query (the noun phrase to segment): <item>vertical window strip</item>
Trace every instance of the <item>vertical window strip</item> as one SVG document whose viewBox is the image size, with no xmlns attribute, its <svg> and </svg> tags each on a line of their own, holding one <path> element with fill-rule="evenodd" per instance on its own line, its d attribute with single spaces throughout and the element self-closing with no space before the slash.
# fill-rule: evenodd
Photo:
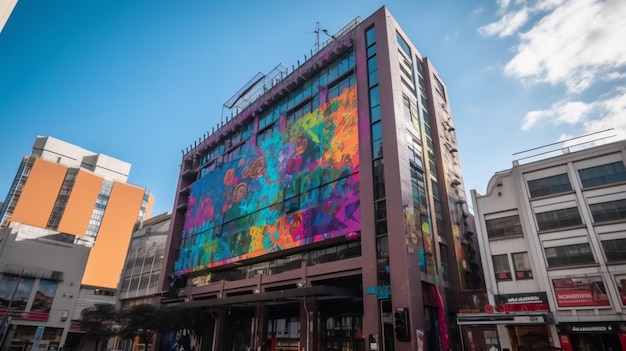
<svg viewBox="0 0 626 351">
<path fill-rule="evenodd" d="M 92 214 L 86 233 L 86 236 L 93 238 L 96 238 L 105 212 L 113 185 L 113 181 L 105 179 L 102 185 L 95 205 Z"/>
<path fill-rule="evenodd" d="M 0 225 L 5 226 L 9 224 L 14 210 L 21 195 L 21 192 L 31 171 L 34 160 L 35 159 L 32 157 L 23 160 L 21 163 L 15 178 L 12 184 L 3 207 L 0 213 L 0 217 L 1 221 Z"/>
<path fill-rule="evenodd" d="M 141 207 L 139 212 L 138 221 L 143 221 L 146 214 L 147 207 L 150 196 L 150 192 L 146 191 L 145 190 L 144 195 L 142 201 Z"/>
<path fill-rule="evenodd" d="M 66 207 L 73 188 L 75 183 L 78 172 L 78 168 L 69 168 L 67 171 L 63 182 L 55 203 L 47 224 L 47 228 L 53 230 L 57 230 Z"/>
</svg>

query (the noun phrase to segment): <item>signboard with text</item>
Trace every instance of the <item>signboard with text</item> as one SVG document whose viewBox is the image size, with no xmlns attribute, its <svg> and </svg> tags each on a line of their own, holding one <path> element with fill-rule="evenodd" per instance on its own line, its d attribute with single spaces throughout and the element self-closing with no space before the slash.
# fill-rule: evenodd
<svg viewBox="0 0 626 351">
<path fill-rule="evenodd" d="M 512 312 L 535 311 L 550 311 L 546 292 L 534 292 L 530 293 L 506 294 L 494 295 L 496 305 L 495 307 L 498 312 Z"/>
<path fill-rule="evenodd" d="M 601 277 L 584 277 L 582 278 L 572 278 L 552 279 L 555 295 L 559 307 L 575 307 L 598 306 L 608 306 L 610 305 L 608 296 L 606 292 L 604 284 Z"/>
</svg>

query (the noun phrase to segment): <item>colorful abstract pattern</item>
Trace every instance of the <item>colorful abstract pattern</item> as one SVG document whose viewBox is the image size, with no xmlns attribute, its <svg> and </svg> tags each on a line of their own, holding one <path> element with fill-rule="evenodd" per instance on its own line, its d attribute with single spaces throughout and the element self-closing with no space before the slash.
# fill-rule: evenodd
<svg viewBox="0 0 626 351">
<path fill-rule="evenodd" d="M 278 129 L 258 146 L 244 150 L 237 159 L 228 162 L 196 181 L 192 186 L 182 236 L 182 242 L 175 270 L 182 273 L 220 265 L 277 251 L 341 236 L 360 230 L 359 167 L 356 90 L 352 87 L 344 90 L 342 94 L 288 126 L 286 116 L 281 116 Z"/>
</svg>

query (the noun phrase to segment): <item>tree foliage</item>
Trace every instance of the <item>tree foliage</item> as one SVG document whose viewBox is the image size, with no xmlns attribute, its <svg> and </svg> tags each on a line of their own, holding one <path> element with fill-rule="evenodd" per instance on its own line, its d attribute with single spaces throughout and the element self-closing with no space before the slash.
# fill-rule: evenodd
<svg viewBox="0 0 626 351">
<path fill-rule="evenodd" d="M 166 317 L 162 311 L 150 304 L 139 304 L 124 310 L 120 311 L 118 320 L 120 325 L 119 336 L 126 339 L 132 339 L 137 336 L 144 343 L 150 344 L 154 333 L 165 330 L 169 324 Z"/>
<path fill-rule="evenodd" d="M 108 339 L 115 334 L 114 328 L 114 324 L 118 316 L 115 305 L 107 304 L 97 304 L 92 307 L 82 310 L 81 313 L 80 328 L 86 332 L 86 337 L 96 340 L 96 349 L 97 351 L 100 341 Z"/>
<path fill-rule="evenodd" d="M 80 324 L 82 329 L 86 331 L 88 336 L 99 342 L 117 334 L 120 338 L 133 340 L 137 336 L 141 343 L 151 344 L 154 333 L 183 329 L 189 329 L 200 335 L 211 321 L 210 315 L 206 310 L 190 308 L 174 307 L 159 308 L 149 304 L 138 304 L 120 311 L 116 310 L 115 305 L 103 304 L 98 304 L 82 311 Z"/>
</svg>

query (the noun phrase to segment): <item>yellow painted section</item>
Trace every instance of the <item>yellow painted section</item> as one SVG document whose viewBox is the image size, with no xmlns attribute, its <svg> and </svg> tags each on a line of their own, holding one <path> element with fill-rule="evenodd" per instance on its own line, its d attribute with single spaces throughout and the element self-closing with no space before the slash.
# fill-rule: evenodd
<svg viewBox="0 0 626 351">
<path fill-rule="evenodd" d="M 11 218 L 11 222 L 17 222 L 42 228 L 46 228 L 50 216 L 67 170 L 66 166 L 41 159 L 35 159 L 31 170 Z"/>
<path fill-rule="evenodd" d="M 95 244 L 91 251 L 83 278 L 82 284 L 87 285 L 111 288 L 116 288 L 122 269 L 133 229 L 138 217 L 145 189 L 128 184 L 115 182 L 110 196 Z"/>
<path fill-rule="evenodd" d="M 92 173 L 81 169 L 78 173 L 76 177 L 75 183 L 59 225 L 58 231 L 73 234 L 81 237 L 85 235 L 99 192 L 103 182 L 103 178 Z"/>
</svg>

